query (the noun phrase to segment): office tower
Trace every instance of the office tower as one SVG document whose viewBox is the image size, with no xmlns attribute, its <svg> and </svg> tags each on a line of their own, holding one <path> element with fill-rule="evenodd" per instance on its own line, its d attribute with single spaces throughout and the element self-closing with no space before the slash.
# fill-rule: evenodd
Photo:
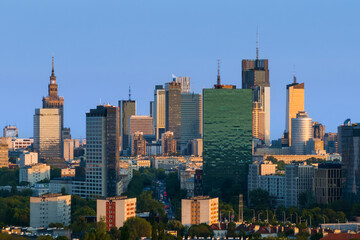
<svg viewBox="0 0 360 240">
<path fill-rule="evenodd" d="M 306 154 L 306 142 L 313 137 L 312 120 L 305 111 L 300 111 L 296 116 L 296 118 L 292 118 L 291 121 L 292 122 L 291 127 L 292 128 L 291 147 L 292 153 L 298 155 L 302 155 Z"/>
<path fill-rule="evenodd" d="M 314 167 L 309 165 L 298 165 L 293 164 L 289 165 L 286 165 L 285 170 L 285 208 L 294 207 L 298 207 L 298 200 L 301 193 L 312 191 L 313 189 Z"/>
<path fill-rule="evenodd" d="M 259 103 L 257 102 L 253 102 L 252 119 L 252 133 L 254 138 L 265 140 L 265 113 L 259 105 Z"/>
<path fill-rule="evenodd" d="M 259 59 L 258 54 L 258 45 L 256 51 L 256 60 L 242 60 L 242 89 L 253 89 L 253 103 L 257 103 L 252 106 L 260 109 L 256 109 L 256 111 L 263 112 L 264 117 L 258 120 L 259 122 L 253 129 L 254 137 L 259 139 L 263 141 L 266 145 L 270 145 L 270 87 L 269 76 L 268 59 Z"/>
<path fill-rule="evenodd" d="M 143 136 L 143 132 L 136 132 L 131 134 L 131 148 L 132 150 L 131 155 L 134 156 L 146 156 L 146 141 Z"/>
<path fill-rule="evenodd" d="M 190 77 L 177 77 L 173 76 L 173 81 L 177 82 L 175 83 L 180 83 L 181 87 L 181 93 L 190 93 Z"/>
<path fill-rule="evenodd" d="M 177 142 L 174 138 L 174 133 L 169 131 L 162 134 L 162 140 L 161 138 L 162 144 L 162 154 L 166 156 L 173 155 L 177 153 Z"/>
<path fill-rule="evenodd" d="M 7 167 L 9 166 L 9 158 L 8 153 L 9 149 L 7 144 L 0 142 L 0 168 Z"/>
<path fill-rule="evenodd" d="M 189 93 L 182 93 L 181 96 L 181 153 L 184 155 L 188 155 L 190 151 L 188 151 L 188 145 L 191 140 L 201 138 L 202 132 L 202 107 L 201 94 Z"/>
<path fill-rule="evenodd" d="M 189 199 L 181 199 L 181 223 L 186 226 L 197 225 L 203 223 L 208 224 L 206 225 L 211 225 L 218 222 L 219 210 L 219 198 L 211 198 L 208 196 L 196 196 L 198 197 L 193 197 Z"/>
<path fill-rule="evenodd" d="M 344 124 L 338 127 L 338 150 L 342 157 L 342 170 L 344 179 L 343 180 L 343 196 L 347 199 L 351 201 L 358 201 L 360 198 L 360 174 L 359 176 L 360 168 L 360 124 L 352 124 L 349 118 L 344 123 Z"/>
<path fill-rule="evenodd" d="M 137 101 L 128 99 L 130 100 L 125 100 L 119 101 L 120 113 L 120 129 L 121 149 L 123 151 L 127 151 L 129 147 L 129 137 L 130 139 L 129 130 L 129 122 L 130 116 L 135 115 L 136 115 L 136 102 Z"/>
<path fill-rule="evenodd" d="M 43 109 L 49 109 L 47 108 L 54 109 L 59 109 L 60 121 L 60 132 L 64 127 L 64 119 L 63 108 L 64 98 L 58 96 L 58 86 L 56 82 L 56 77 L 54 73 L 54 57 L 52 57 L 52 73 L 50 77 L 50 83 L 48 86 L 48 95 L 49 96 L 43 97 Z"/>
<path fill-rule="evenodd" d="M 18 137 L 18 128 L 15 126 L 9 126 L 11 125 L 7 126 L 3 129 L 3 137 L 16 138 Z"/>
<path fill-rule="evenodd" d="M 39 158 L 44 160 L 50 165 L 57 166 L 65 164 L 61 157 L 61 119 L 60 110 L 55 108 L 49 109 L 41 108 L 43 109 L 35 109 L 34 122 L 34 151 L 37 151 L 39 154 Z"/>
<path fill-rule="evenodd" d="M 154 127 L 156 138 L 156 140 L 160 140 L 161 136 L 165 131 L 165 90 L 162 85 L 157 85 L 155 86 L 154 95 L 154 100 L 153 119 Z"/>
<path fill-rule="evenodd" d="M 321 140 L 324 141 L 325 131 L 325 125 L 320 124 L 322 123 L 317 122 L 313 122 L 313 138 L 316 138 Z"/>
<path fill-rule="evenodd" d="M 50 223 L 61 223 L 65 226 L 69 226 L 71 222 L 71 195 L 53 194 L 47 194 L 37 197 L 30 197 L 30 227 L 35 228 L 47 228 Z"/>
<path fill-rule="evenodd" d="M 112 227 L 118 228 L 122 227 L 125 221 L 128 219 L 136 216 L 135 211 L 136 213 L 136 198 L 128 198 L 125 196 L 119 197 L 121 196 L 115 196 L 117 197 L 112 197 L 104 199 L 97 199 L 97 222 L 104 220 L 106 224 L 108 232 Z"/>
<path fill-rule="evenodd" d="M 47 179 L 50 180 L 50 166 L 45 164 L 40 163 L 36 163 L 38 164 L 23 166 L 25 167 L 20 168 L 19 173 L 19 183 L 24 182 L 29 183 L 31 187 L 32 186 L 36 183 L 43 180 Z"/>
<path fill-rule="evenodd" d="M 62 145 L 63 151 L 62 149 L 63 155 L 63 157 L 65 161 L 71 160 L 74 159 L 74 140 L 70 139 L 63 139 L 63 143 Z"/>
<path fill-rule="evenodd" d="M 338 142 L 337 137 L 338 137 L 337 133 L 326 133 L 324 137 L 324 149 L 325 149 L 327 153 L 331 154 L 338 153 Z"/>
<path fill-rule="evenodd" d="M 136 132 L 143 132 L 143 135 L 153 135 L 153 118 L 148 116 L 135 115 L 131 115 L 129 121 L 129 136 L 130 136 Z"/>
<path fill-rule="evenodd" d="M 23 167 L 30 165 L 32 165 L 38 163 L 38 153 L 34 152 L 30 152 L 24 151 L 20 156 L 19 166 L 20 168 Z"/>
<path fill-rule="evenodd" d="M 153 117 L 154 103 L 154 101 L 150 101 L 150 107 L 149 105 L 150 109 L 150 117 Z"/>
<path fill-rule="evenodd" d="M 316 202 L 320 204 L 327 204 L 331 203 L 340 199 L 342 195 L 341 187 L 342 181 L 342 174 L 341 163 L 323 163 L 318 165 L 318 168 L 315 168 L 314 179 L 313 191 L 316 199 Z"/>
<path fill-rule="evenodd" d="M 181 84 L 173 81 L 171 82 L 166 84 L 165 87 L 165 129 L 166 131 L 170 131 L 174 133 L 174 138 L 177 142 L 179 147 L 181 139 Z"/>
<path fill-rule="evenodd" d="M 119 135 L 120 121 L 120 115 L 118 107 L 107 105 L 100 105 L 95 109 L 91 109 L 90 112 L 86 113 L 86 137 L 87 141 L 86 154 L 86 182 L 88 190 L 88 194 L 90 197 L 99 196 L 110 197 L 119 195 L 119 184 L 120 180 L 119 173 L 119 153 L 120 139 Z"/>
<path fill-rule="evenodd" d="M 296 78 L 294 75 L 294 82 L 291 84 L 287 85 L 286 102 L 286 128 L 285 132 L 288 140 L 289 146 L 291 146 L 292 130 L 291 124 L 292 124 L 291 120 L 292 118 L 296 118 L 298 112 L 300 111 L 304 111 L 304 83 L 300 84 L 296 82 Z"/>
<path fill-rule="evenodd" d="M 206 194 L 212 191 L 231 189 L 233 194 L 237 196 L 241 193 L 246 195 L 247 187 L 248 164 L 251 163 L 252 157 L 252 89 L 237 89 L 232 85 L 222 85 L 220 82 L 220 75 L 218 69 L 218 79 L 214 89 L 203 89 L 203 170 L 204 192 Z"/>
<path fill-rule="evenodd" d="M 71 135 L 70 128 L 63 128 L 62 131 L 62 139 L 71 139 Z"/>
</svg>

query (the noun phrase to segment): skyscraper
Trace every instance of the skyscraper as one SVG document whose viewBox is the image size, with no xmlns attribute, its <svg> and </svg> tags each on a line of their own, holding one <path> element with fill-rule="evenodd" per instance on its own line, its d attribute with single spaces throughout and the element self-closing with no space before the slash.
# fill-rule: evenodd
<svg viewBox="0 0 360 240">
<path fill-rule="evenodd" d="M 344 122 L 344 124 L 338 127 L 338 144 L 339 152 L 342 157 L 343 185 L 343 194 L 346 199 L 353 201 L 359 201 L 360 197 L 360 140 L 360 124 L 351 124 L 350 119 L 349 119 Z"/>
<path fill-rule="evenodd" d="M 202 107 L 201 94 L 189 93 L 182 93 L 181 96 L 181 151 L 184 155 L 188 154 L 187 148 L 190 141 L 196 139 L 201 138 L 202 130 Z"/>
<path fill-rule="evenodd" d="M 293 153 L 297 155 L 302 155 L 306 154 L 306 142 L 313 137 L 312 120 L 305 111 L 299 111 L 296 117 L 291 119 L 292 124 L 291 126 L 292 130 L 291 147 Z"/>
<path fill-rule="evenodd" d="M 253 89 L 253 103 L 257 103 L 252 106 L 258 108 L 253 111 L 264 113 L 264 117 L 258 119 L 259 123 L 255 126 L 253 126 L 253 136 L 263 141 L 266 145 L 270 145 L 270 85 L 269 78 L 268 59 L 258 59 L 258 47 L 257 50 L 257 56 L 255 60 L 242 60 L 242 89 Z"/>
<path fill-rule="evenodd" d="M 6 126 L 3 130 L 3 137 L 17 138 L 18 136 L 18 128 L 15 126 L 11 126 L 10 125 Z"/>
<path fill-rule="evenodd" d="M 50 165 L 56 166 L 66 164 L 61 158 L 61 120 L 60 109 L 53 108 L 51 109 L 43 109 L 35 109 L 34 120 L 34 150 L 38 152 L 39 156 L 39 159 L 42 159 Z"/>
<path fill-rule="evenodd" d="M 248 165 L 252 159 L 252 91 L 249 89 L 237 89 L 232 85 L 222 85 L 220 82 L 220 76 L 218 72 L 218 80 L 213 89 L 203 89 L 203 173 L 204 193 L 206 194 L 212 191 L 219 193 L 220 191 L 224 197 L 228 197 L 241 193 L 247 195 L 247 185 Z"/>
<path fill-rule="evenodd" d="M 154 98 L 153 121 L 156 139 L 157 140 L 161 138 L 161 136 L 165 131 L 165 90 L 162 85 L 156 85 L 155 87 L 154 94 Z"/>
<path fill-rule="evenodd" d="M 177 142 L 179 147 L 179 144 L 181 140 L 181 84 L 174 81 L 165 84 L 165 129 L 166 131 L 170 131 L 174 133 L 174 138 Z"/>
<path fill-rule="evenodd" d="M 48 86 L 48 95 L 49 96 L 43 97 L 43 107 L 44 109 L 51 108 L 59 109 L 60 118 L 61 124 L 60 123 L 61 129 L 61 131 L 64 127 L 64 119 L 63 108 L 64 98 L 58 96 L 58 86 L 56 82 L 56 77 L 54 73 L 54 57 L 52 57 L 52 73 L 50 77 L 50 83 Z"/>
<path fill-rule="evenodd" d="M 324 141 L 325 133 L 325 125 L 320 124 L 322 123 L 317 122 L 313 122 L 313 138 L 316 138 L 321 140 Z"/>
<path fill-rule="evenodd" d="M 119 135 L 120 131 L 120 113 L 118 107 L 107 105 L 100 105 L 95 109 L 91 109 L 90 112 L 86 113 L 86 138 L 87 142 L 86 157 L 86 179 L 87 193 L 88 197 L 101 196 L 110 197 L 119 195 L 119 184 L 120 180 L 119 173 L 119 153 L 120 139 Z"/>
<path fill-rule="evenodd" d="M 130 116 L 135 115 L 136 115 L 136 101 L 130 99 L 130 93 L 129 95 L 129 100 L 125 100 L 119 101 L 120 113 L 120 131 L 121 145 L 121 149 L 123 152 L 129 150 L 129 136 L 130 138 L 129 131 L 129 122 Z"/>
<path fill-rule="evenodd" d="M 190 93 L 190 77 L 177 77 L 173 76 L 173 80 L 176 82 L 181 84 L 181 93 Z"/>
</svg>

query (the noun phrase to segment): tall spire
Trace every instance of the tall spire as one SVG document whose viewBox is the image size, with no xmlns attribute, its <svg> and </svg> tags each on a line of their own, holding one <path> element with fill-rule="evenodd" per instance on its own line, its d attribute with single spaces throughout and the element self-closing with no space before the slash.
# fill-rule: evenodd
<svg viewBox="0 0 360 240">
<path fill-rule="evenodd" d="M 256 49 L 256 58 L 258 61 L 259 57 L 259 39 L 258 26 L 257 28 L 257 34 Z"/>
<path fill-rule="evenodd" d="M 52 76 L 56 76 L 54 74 L 54 54 L 52 54 Z"/>
<path fill-rule="evenodd" d="M 295 68 L 295 63 L 293 66 L 293 83 L 296 83 Z"/>
<path fill-rule="evenodd" d="M 129 100 L 131 100 L 131 86 L 129 84 Z"/>
<path fill-rule="evenodd" d="M 220 59 L 218 59 L 218 65 L 217 80 L 217 85 L 221 85 L 220 76 Z"/>
</svg>

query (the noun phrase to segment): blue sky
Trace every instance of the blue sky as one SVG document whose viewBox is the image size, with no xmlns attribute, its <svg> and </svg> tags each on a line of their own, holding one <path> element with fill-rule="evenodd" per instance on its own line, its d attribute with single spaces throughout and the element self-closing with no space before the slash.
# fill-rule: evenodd
<svg viewBox="0 0 360 240">
<path fill-rule="evenodd" d="M 359 106 L 360 69 L 358 65 L 360 34 L 358 25 L 360 21 L 359 1 L 298 1 L 190 0 L 108 0 L 104 1 L 80 0 L 47 1 L 0 0 L 0 82 L 0 127 L 10 124 L 17 124 L 21 137 L 31 137 L 34 109 L 40 107 L 42 97 L 47 94 L 47 86 L 51 72 L 51 54 L 55 53 L 55 72 L 59 86 L 59 94 L 65 98 L 65 126 L 71 127 L 73 137 L 85 137 L 85 113 L 101 102 L 116 105 L 118 100 L 127 98 L 129 84 L 132 89 L 132 98 L 137 100 L 138 114 L 149 114 L 149 102 L 153 97 L 154 85 L 170 81 L 172 73 L 178 76 L 190 76 L 192 90 L 200 93 L 203 87 L 210 87 L 216 82 L 217 59 L 221 58 L 221 76 L 224 83 L 235 84 L 241 88 L 241 60 L 255 58 L 256 38 L 256 28 L 259 27 L 260 57 L 269 59 L 271 90 L 271 139 L 280 138 L 285 126 L 285 86 L 292 81 L 293 65 L 299 82 L 305 82 L 305 108 L 313 119 L 326 125 L 327 131 L 334 131 L 348 117 L 354 122 L 360 122 Z"/>
</svg>

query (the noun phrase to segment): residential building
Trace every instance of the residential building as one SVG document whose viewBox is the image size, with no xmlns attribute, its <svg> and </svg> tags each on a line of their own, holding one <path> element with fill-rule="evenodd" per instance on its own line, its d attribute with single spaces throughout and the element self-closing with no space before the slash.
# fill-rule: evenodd
<svg viewBox="0 0 360 240">
<path fill-rule="evenodd" d="M 35 228 L 47 228 L 50 223 L 60 223 L 65 226 L 69 226 L 71 222 L 71 195 L 53 194 L 47 194 L 37 197 L 30 197 L 30 227 Z"/>
<path fill-rule="evenodd" d="M 181 84 L 174 81 L 165 84 L 165 131 L 169 131 L 173 132 L 174 136 L 174 138 L 176 141 L 178 146 L 177 149 L 180 150 L 179 147 L 181 139 Z"/>
<path fill-rule="evenodd" d="M 292 118 L 291 120 L 292 124 L 291 126 L 292 130 L 291 135 L 291 149 L 293 154 L 299 155 L 306 154 L 306 142 L 313 137 L 312 120 L 305 111 L 299 111 L 296 116 L 296 118 Z"/>
<path fill-rule="evenodd" d="M 87 197 L 101 196 L 108 197 L 117 196 L 119 193 L 119 185 L 120 181 L 119 172 L 119 153 L 120 139 L 119 135 L 120 131 L 120 113 L 118 107 L 107 105 L 101 105 L 94 109 L 90 109 L 90 112 L 86 113 L 86 137 L 87 141 L 86 150 L 86 171 Z"/>
<path fill-rule="evenodd" d="M 317 168 L 315 168 L 313 186 L 313 190 L 317 203 L 326 205 L 340 199 L 342 195 L 342 190 L 341 186 L 342 182 L 342 174 L 341 163 L 331 162 L 333 163 L 325 163 L 319 164 Z"/>
<path fill-rule="evenodd" d="M 116 197 L 111 197 L 103 199 L 97 199 L 97 221 L 104 220 L 106 224 L 108 232 L 113 227 L 119 228 L 123 226 L 124 222 L 128 219 L 136 216 L 135 211 L 136 213 L 136 198 L 128 198 L 125 196 L 119 197 L 121 196 L 114 196 Z"/>
<path fill-rule="evenodd" d="M 191 150 L 187 148 L 191 140 L 197 139 L 201 138 L 202 134 L 202 101 L 201 94 L 189 93 L 182 93 L 181 96 L 181 153 L 184 155 L 190 155 Z"/>
<path fill-rule="evenodd" d="M 153 121 L 156 138 L 156 140 L 160 140 L 161 136 L 165 131 L 165 90 L 162 85 L 157 85 L 155 86 L 154 95 L 154 102 L 153 117 Z"/>
<path fill-rule="evenodd" d="M 29 165 L 33 165 L 38 163 L 38 153 L 34 152 L 32 152 L 24 151 L 20 156 L 19 167 L 21 168 Z"/>
<path fill-rule="evenodd" d="M 34 122 L 34 151 L 39 152 L 39 159 L 43 160 L 51 165 L 58 166 L 65 163 L 61 157 L 61 116 L 59 110 L 60 109 L 52 108 L 47 109 L 44 108 L 40 109 L 35 109 Z"/>
<path fill-rule="evenodd" d="M 344 124 L 338 127 L 338 150 L 342 157 L 342 165 L 343 181 L 342 185 L 343 189 L 343 196 L 350 201 L 354 201 L 358 202 L 360 198 L 360 177 L 359 173 L 360 169 L 360 124 L 351 124 L 350 118 L 344 122 Z"/>
<path fill-rule="evenodd" d="M 50 180 L 50 166 L 45 164 L 39 163 L 38 164 L 30 165 L 20 168 L 19 173 L 19 183 L 24 182 L 28 182 L 30 186 L 32 186 L 36 183 L 43 180 L 47 179 Z"/>
<path fill-rule="evenodd" d="M 235 195 L 241 194 L 247 195 L 247 185 L 248 165 L 252 160 L 252 89 L 237 89 L 232 85 L 222 85 L 220 82 L 220 76 L 218 72 L 218 80 L 213 89 L 203 89 L 203 173 L 204 193 L 206 194 L 213 190 L 221 190 L 225 185 L 229 188 L 236 185 L 237 192 L 232 193 Z"/>
<path fill-rule="evenodd" d="M 7 167 L 9 166 L 9 162 L 8 149 L 8 145 L 6 144 L 0 143 L 0 168 Z"/>
<path fill-rule="evenodd" d="M 64 127 L 64 117 L 63 110 L 64 98 L 58 96 L 58 86 L 56 82 L 56 77 L 54 73 L 54 57 L 52 57 L 52 73 L 50 77 L 50 83 L 48 86 L 48 96 L 44 97 L 43 98 L 42 103 L 43 101 L 43 109 L 58 109 L 59 118 L 60 126 L 59 125 L 60 131 L 60 136 L 61 132 Z M 59 120 L 56 120 L 56 125 L 58 121 Z M 39 158 L 42 158 L 41 154 Z M 60 137 L 61 140 L 61 136 Z"/>
<path fill-rule="evenodd" d="M 173 155 L 177 153 L 177 142 L 174 138 L 174 133 L 169 131 L 166 131 L 162 136 L 162 140 L 161 138 L 162 144 L 162 153 L 164 156 L 168 156 Z"/>
<path fill-rule="evenodd" d="M 15 126 L 11 126 L 10 125 L 6 126 L 3 130 L 3 137 L 17 138 L 18 136 L 18 128 Z"/>
<path fill-rule="evenodd" d="M 147 151 L 146 145 L 147 145 L 146 141 L 143 136 L 143 132 L 141 132 L 137 131 L 137 132 L 132 133 L 131 138 L 132 143 L 131 141 L 132 156 L 146 156 L 146 149 Z"/>
<path fill-rule="evenodd" d="M 193 197 L 189 199 L 181 199 L 181 223 L 186 226 L 197 225 L 203 223 L 210 225 L 218 222 L 219 216 L 219 198 L 211 198 L 208 196 L 196 196 L 198 197 Z"/>
<path fill-rule="evenodd" d="M 58 179 L 54 179 L 50 180 L 49 187 L 49 192 L 52 193 L 60 193 L 64 192 L 67 194 L 73 195 L 72 194 L 72 178 L 62 178 Z"/>
<path fill-rule="evenodd" d="M 125 100 L 119 101 L 120 115 L 120 129 L 121 149 L 123 151 L 127 151 L 130 146 L 129 145 L 129 137 L 130 139 L 129 130 L 129 125 L 130 118 L 132 115 L 136 115 L 136 101 L 129 98 L 129 100 Z"/>
<path fill-rule="evenodd" d="M 300 84 L 296 82 L 296 78 L 294 75 L 294 82 L 291 84 L 287 85 L 286 100 L 286 127 L 285 131 L 287 138 L 289 146 L 291 146 L 292 142 L 291 143 L 292 133 L 292 119 L 296 117 L 299 111 L 304 111 L 304 83 L 300 83 Z"/>
<path fill-rule="evenodd" d="M 258 59 L 258 49 L 257 47 L 257 56 L 255 60 L 242 60 L 242 89 L 253 89 L 253 99 L 254 115 L 260 114 L 256 120 L 257 124 L 253 125 L 253 133 L 255 133 L 254 137 L 262 140 L 266 145 L 270 145 L 270 85 L 269 78 L 268 59 Z"/>
</svg>

